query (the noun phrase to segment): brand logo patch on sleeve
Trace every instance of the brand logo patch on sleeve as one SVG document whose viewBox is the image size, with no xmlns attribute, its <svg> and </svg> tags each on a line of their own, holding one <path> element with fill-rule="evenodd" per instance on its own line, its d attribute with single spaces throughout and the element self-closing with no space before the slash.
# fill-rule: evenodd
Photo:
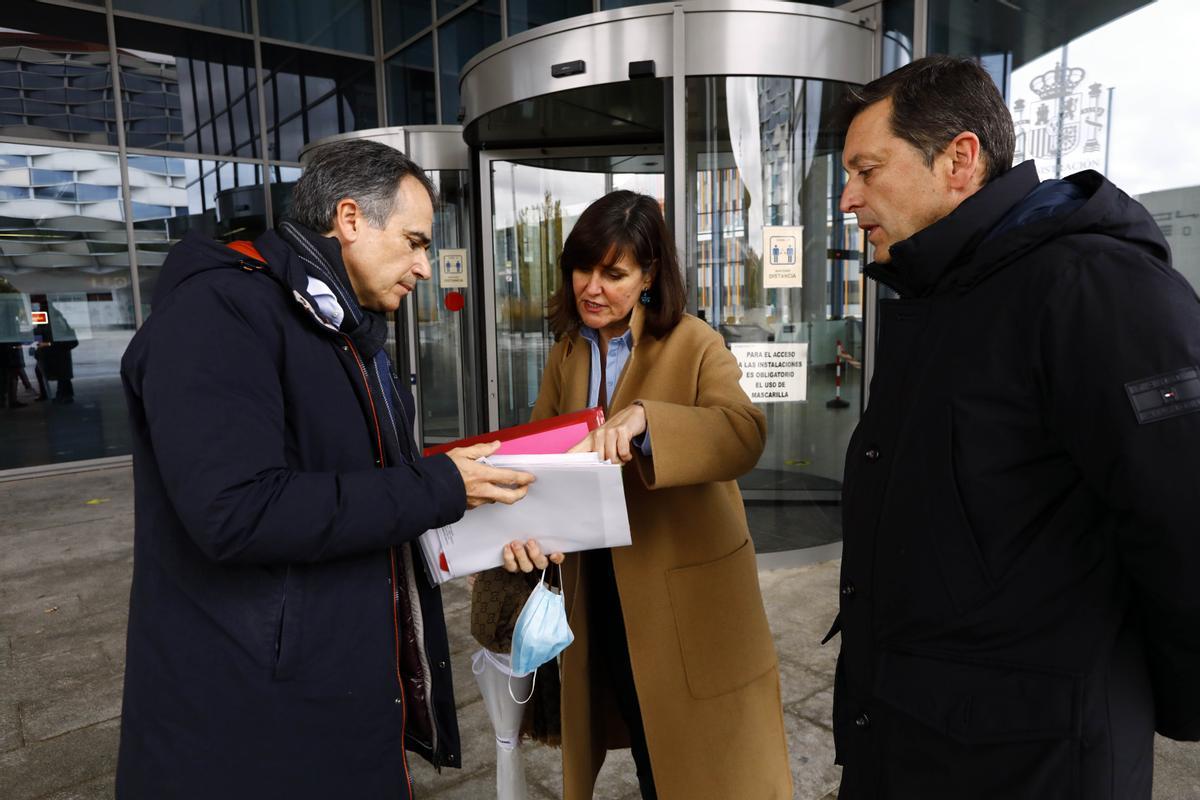
<svg viewBox="0 0 1200 800">
<path fill-rule="evenodd" d="M 1125 388 L 1139 424 L 1146 424 L 1194 412 L 1200 412 L 1200 368 L 1189 367 L 1156 376 L 1137 380 L 1126 384 Z"/>
</svg>

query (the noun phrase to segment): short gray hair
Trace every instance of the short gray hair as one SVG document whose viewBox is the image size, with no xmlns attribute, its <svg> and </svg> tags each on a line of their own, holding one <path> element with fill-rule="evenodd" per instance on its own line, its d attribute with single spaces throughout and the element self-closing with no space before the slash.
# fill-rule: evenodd
<svg viewBox="0 0 1200 800">
<path fill-rule="evenodd" d="M 353 199 L 360 207 L 369 224 L 376 228 L 384 228 L 393 214 L 400 184 L 406 176 L 416 178 L 429 194 L 431 201 L 436 202 L 436 189 L 421 167 L 395 148 L 368 139 L 352 139 L 333 142 L 317 147 L 292 192 L 288 218 L 315 232 L 323 234 L 333 229 L 337 204 L 347 198 Z"/>
</svg>

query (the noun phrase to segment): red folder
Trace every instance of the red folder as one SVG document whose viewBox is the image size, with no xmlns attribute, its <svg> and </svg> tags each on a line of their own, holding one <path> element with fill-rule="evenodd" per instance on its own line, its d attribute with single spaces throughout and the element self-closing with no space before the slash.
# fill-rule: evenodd
<svg viewBox="0 0 1200 800">
<path fill-rule="evenodd" d="M 588 432 L 602 426 L 605 418 L 603 408 L 598 406 L 577 412 L 515 426 L 497 431 L 425 448 L 424 455 L 428 456 L 442 453 L 455 448 L 496 441 L 503 442 L 497 453 L 508 455 L 562 453 L 586 436 Z"/>
</svg>

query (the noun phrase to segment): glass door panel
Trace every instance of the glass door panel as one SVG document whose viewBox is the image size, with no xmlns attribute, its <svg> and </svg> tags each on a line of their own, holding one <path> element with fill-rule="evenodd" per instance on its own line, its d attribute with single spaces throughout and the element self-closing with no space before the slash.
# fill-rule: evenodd
<svg viewBox="0 0 1200 800">
<path fill-rule="evenodd" d="M 433 242 L 429 254 L 433 274 L 431 280 L 418 282 L 415 299 L 418 345 L 421 430 L 424 447 L 476 434 L 476 392 L 471 376 L 480 374 L 476 348 L 471 346 L 474 310 L 482 293 L 471 281 L 470 256 L 470 179 L 467 170 L 432 170 L 428 173 L 439 193 L 433 225 Z M 467 286 L 456 285 L 462 281 L 443 277 L 442 256 L 445 250 L 465 250 L 461 275 L 465 276 Z"/>
<path fill-rule="evenodd" d="M 722 76 L 687 79 L 686 206 L 689 210 L 685 248 L 687 268 L 692 271 L 693 308 L 720 331 L 742 365 L 746 389 L 768 418 L 768 444 L 756 468 L 740 480 L 756 548 L 760 553 L 826 544 L 840 540 L 840 492 L 846 446 L 860 415 L 863 383 L 863 312 L 862 243 L 854 220 L 836 209 L 843 182 L 840 147 L 843 132 L 833 113 L 847 91 L 844 84 L 788 78 Z"/>
<path fill-rule="evenodd" d="M 499 426 L 506 427 L 527 422 L 538 393 L 544 364 L 554 342 L 547 319 L 547 304 L 560 283 L 559 260 L 564 242 L 583 210 L 596 199 L 615 189 L 628 189 L 648 194 L 663 202 L 665 190 L 661 155 L 623 154 L 549 157 L 491 161 L 489 174 L 492 197 L 492 257 L 495 279 L 497 382 Z"/>
</svg>

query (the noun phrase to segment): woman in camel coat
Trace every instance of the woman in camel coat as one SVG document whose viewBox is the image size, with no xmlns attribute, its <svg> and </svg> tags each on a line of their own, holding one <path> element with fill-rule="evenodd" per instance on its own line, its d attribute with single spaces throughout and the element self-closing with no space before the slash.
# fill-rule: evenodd
<svg viewBox="0 0 1200 800">
<path fill-rule="evenodd" d="M 684 290 L 672 240 L 657 203 L 649 197 L 619 190 L 599 199 L 583 213 L 564 246 L 561 288 L 552 303 L 551 325 L 560 338 L 550 353 L 533 417 L 544 418 L 604 403 L 609 421 L 576 447 L 627 462 L 623 475 L 633 545 L 567 556 L 563 566 L 565 597 L 574 640 L 560 661 L 564 800 L 590 798 L 607 749 L 632 746 L 643 796 L 674 800 L 784 799 L 792 797 L 776 655 L 761 598 L 755 556 L 736 479 L 755 465 L 765 445 L 765 419 L 739 386 L 739 368 L 720 335 L 703 321 L 684 313 Z"/>
</svg>

